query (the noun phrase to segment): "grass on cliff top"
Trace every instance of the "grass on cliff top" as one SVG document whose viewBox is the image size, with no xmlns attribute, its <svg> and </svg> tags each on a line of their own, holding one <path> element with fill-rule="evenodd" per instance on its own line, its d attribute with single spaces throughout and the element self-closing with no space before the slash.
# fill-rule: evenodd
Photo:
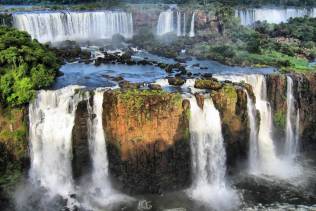
<svg viewBox="0 0 316 211">
<path fill-rule="evenodd" d="M 139 112 L 145 109 L 145 105 L 146 103 L 150 103 L 153 105 L 162 106 L 160 105 L 167 106 L 177 106 L 177 107 L 182 105 L 182 98 L 180 94 L 178 93 L 169 93 L 162 90 L 145 90 L 129 89 L 131 90 L 124 91 L 118 90 L 116 91 L 119 101 L 125 104 L 127 107 L 129 111 Z"/>
</svg>

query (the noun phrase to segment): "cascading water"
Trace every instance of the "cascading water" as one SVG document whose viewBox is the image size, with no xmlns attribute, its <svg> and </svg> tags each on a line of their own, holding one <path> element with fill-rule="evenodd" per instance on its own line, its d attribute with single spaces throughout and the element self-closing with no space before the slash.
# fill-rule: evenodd
<svg viewBox="0 0 316 211">
<path fill-rule="evenodd" d="M 106 147 L 105 136 L 103 128 L 102 119 L 102 114 L 103 110 L 102 106 L 103 102 L 103 96 L 104 92 L 101 90 L 96 90 L 93 97 L 93 107 L 89 104 L 88 108 L 89 116 L 88 122 L 89 130 L 89 140 L 90 152 L 92 160 L 93 168 L 92 175 L 93 185 L 100 188 L 104 189 L 104 187 L 109 187 L 108 176 L 108 161 Z"/>
<path fill-rule="evenodd" d="M 105 136 L 102 123 L 103 103 L 104 89 L 98 89 L 94 91 L 93 98 L 93 105 L 89 104 L 88 109 L 89 116 L 88 123 L 88 132 L 90 152 L 93 167 L 91 175 L 91 184 L 89 184 L 89 191 L 90 195 L 87 196 L 89 201 L 100 206 L 105 207 L 112 205 L 118 202 L 126 200 L 126 201 L 132 199 L 119 193 L 113 189 L 109 178 L 108 169 L 108 161 Z"/>
<path fill-rule="evenodd" d="M 72 86 L 56 91 L 41 91 L 37 94 L 37 98 L 29 105 L 30 137 L 31 144 L 30 150 L 31 162 L 30 177 L 33 183 L 38 184 L 42 187 L 46 188 L 52 195 L 59 195 L 66 196 L 72 193 L 74 190 L 71 165 L 72 147 L 72 132 L 74 123 L 76 107 L 80 99 L 79 94 L 75 94 L 75 90 L 80 87 Z"/>
<path fill-rule="evenodd" d="M 87 109 L 89 114 L 88 123 L 88 138 L 90 154 L 93 168 L 91 174 L 91 183 L 84 179 L 84 183 L 75 187 L 72 174 L 72 167 L 71 163 L 72 157 L 72 133 L 74 125 L 76 109 L 79 102 L 83 100 L 88 100 L 91 96 L 90 92 L 76 91 L 81 88 L 77 86 L 72 86 L 54 91 L 40 91 L 37 96 L 36 100 L 30 104 L 29 111 L 30 126 L 31 154 L 31 165 L 30 174 L 31 182 L 37 186 L 45 188 L 51 198 L 58 195 L 68 199 L 69 207 L 78 206 L 92 210 L 95 206 L 104 207 L 112 206 L 116 203 L 131 200 L 131 198 L 121 194 L 114 190 L 111 185 L 108 174 L 108 160 L 107 156 L 105 136 L 102 123 L 103 101 L 104 90 L 100 89 L 95 90 L 93 96 L 93 104 L 89 101 Z M 77 201 L 72 199 L 73 194 L 80 195 L 80 200 Z M 45 203 L 49 203 L 48 199 Z"/>
<path fill-rule="evenodd" d="M 157 28 L 157 34 L 159 35 L 163 35 L 174 31 L 174 24 L 173 11 L 171 10 L 166 10 L 168 11 L 161 12 L 159 16 Z"/>
<path fill-rule="evenodd" d="M 227 210 L 232 208 L 238 206 L 238 198 L 235 192 L 228 187 L 225 181 L 226 163 L 226 154 L 224 146 L 224 141 L 222 136 L 221 121 L 219 113 L 213 104 L 212 100 L 208 98 L 205 99 L 203 111 L 198 105 L 195 98 L 191 96 L 190 101 L 191 108 L 190 123 L 191 144 L 192 158 L 193 186 L 188 192 L 191 197 L 202 202 L 203 203 L 212 207 L 217 210 Z"/>
<path fill-rule="evenodd" d="M 195 12 L 193 12 L 191 22 L 190 30 L 189 37 L 194 37 L 195 35 Z"/>
<path fill-rule="evenodd" d="M 293 95 L 293 81 L 291 77 L 287 75 L 287 105 L 286 126 L 286 135 L 285 152 L 285 156 L 291 159 L 295 157 L 297 153 L 299 133 L 299 110 L 295 110 L 295 99 Z"/>
<path fill-rule="evenodd" d="M 183 17 L 183 34 L 181 35 L 186 36 L 186 24 L 187 26 L 186 19 L 186 15 L 184 12 Z"/>
<path fill-rule="evenodd" d="M 162 35 L 169 33 L 176 33 L 177 36 L 186 36 L 187 32 L 186 31 L 186 14 L 179 11 L 176 12 L 176 20 L 175 18 L 175 14 L 173 10 L 170 9 L 168 10 L 160 13 L 157 26 L 157 35 L 161 36 Z M 191 31 L 189 35 L 191 36 L 192 34 L 192 29 L 193 31 L 193 36 L 191 37 L 194 37 L 194 19 L 195 14 L 193 14 L 191 24 Z"/>
<path fill-rule="evenodd" d="M 31 13 L 17 13 L 13 15 L 13 26 L 20 30 L 26 31 L 34 38 L 42 42 L 58 42 L 68 40 L 83 41 L 88 40 L 107 39 L 111 39 L 114 34 L 120 34 L 126 38 L 131 38 L 133 35 L 133 21 L 132 16 L 130 13 L 114 11 L 96 11 L 94 12 L 53 12 Z"/>
<path fill-rule="evenodd" d="M 217 75 L 216 78 L 220 80 L 230 80 L 234 82 L 241 82 L 243 81 L 251 85 L 256 99 L 255 108 L 259 111 L 260 115 L 260 124 L 258 127 L 259 131 L 256 139 L 252 139 L 252 133 L 250 139 L 250 150 L 255 150 L 250 153 L 249 161 L 250 167 L 250 171 L 255 174 L 273 175 L 282 178 L 288 178 L 295 177 L 300 174 L 300 167 L 292 164 L 286 159 L 281 159 L 277 156 L 273 139 L 272 134 L 273 129 L 272 118 L 272 114 L 269 102 L 267 102 L 266 85 L 266 80 L 264 75 L 251 75 L 231 76 L 227 76 Z M 251 124 L 255 125 L 255 118 L 252 117 L 250 112 L 249 121 L 250 119 L 250 129 L 253 130 Z M 248 110 L 250 110 L 252 105 L 248 105 Z M 257 164 L 255 165 L 251 165 L 252 164 Z"/>
<path fill-rule="evenodd" d="M 316 9 L 308 9 L 286 8 L 260 8 L 252 9 L 254 8 L 250 8 L 248 9 L 244 9 L 236 10 L 235 12 L 235 16 L 240 18 L 242 26 L 243 25 L 252 25 L 254 22 L 259 21 L 266 21 L 269 23 L 274 23 L 279 24 L 277 23 L 285 22 L 290 18 L 309 16 L 312 17 L 316 17 Z"/>
<path fill-rule="evenodd" d="M 177 36 L 182 36 L 181 29 L 181 12 L 177 12 Z"/>
<path fill-rule="evenodd" d="M 257 172 L 258 162 L 258 145 L 257 134 L 256 115 L 256 109 L 252 99 L 250 97 L 247 91 L 246 90 L 247 98 L 247 109 L 248 117 L 250 132 L 249 143 L 250 141 L 249 148 L 249 166 L 250 170 Z"/>
</svg>

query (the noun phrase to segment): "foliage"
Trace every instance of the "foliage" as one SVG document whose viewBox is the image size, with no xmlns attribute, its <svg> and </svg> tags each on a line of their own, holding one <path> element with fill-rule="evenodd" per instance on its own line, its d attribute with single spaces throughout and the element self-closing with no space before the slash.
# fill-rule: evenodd
<svg viewBox="0 0 316 211">
<path fill-rule="evenodd" d="M 284 112 L 280 111 L 278 113 L 277 111 L 274 115 L 273 121 L 274 121 L 275 126 L 276 126 L 281 129 L 285 128 L 286 120 L 286 118 Z"/>
<path fill-rule="evenodd" d="M 24 104 L 30 101 L 33 97 L 35 93 L 35 90 L 47 87 L 53 83 L 59 66 L 59 62 L 53 53 L 49 51 L 49 49 L 30 37 L 27 33 L 18 31 L 14 29 L 6 27 L 0 27 L 0 100 L 3 105 L 16 106 Z"/>
</svg>

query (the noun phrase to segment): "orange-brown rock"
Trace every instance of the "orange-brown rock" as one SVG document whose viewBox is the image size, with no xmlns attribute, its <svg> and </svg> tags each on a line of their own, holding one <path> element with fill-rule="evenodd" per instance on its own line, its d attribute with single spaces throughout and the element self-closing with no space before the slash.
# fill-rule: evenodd
<svg viewBox="0 0 316 211">
<path fill-rule="evenodd" d="M 131 192 L 144 193 L 155 193 L 180 188 L 188 185 L 190 180 L 190 153 L 188 119 L 188 106 L 183 106 L 181 95 L 177 94 L 167 93 L 163 91 L 151 90 L 140 91 L 136 90 L 130 90 L 126 91 L 109 91 L 104 93 L 103 114 L 103 123 L 105 132 L 108 142 L 108 148 L 111 174 L 120 182 L 123 188 Z"/>
</svg>

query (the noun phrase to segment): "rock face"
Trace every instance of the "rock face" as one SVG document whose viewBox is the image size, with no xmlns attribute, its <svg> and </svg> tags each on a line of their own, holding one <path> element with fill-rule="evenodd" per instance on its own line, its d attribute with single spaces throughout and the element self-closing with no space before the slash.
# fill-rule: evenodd
<svg viewBox="0 0 316 211">
<path fill-rule="evenodd" d="M 243 88 L 232 84 L 225 84 L 222 88 L 217 91 L 213 91 L 211 94 L 215 107 L 219 110 L 221 116 L 223 137 L 224 137 L 227 154 L 227 164 L 229 168 L 235 167 L 238 161 L 246 160 L 247 159 L 249 144 L 249 130 L 248 125 L 247 102 L 247 96 Z"/>
<path fill-rule="evenodd" d="M 298 75 L 294 75 L 295 81 L 294 79 L 295 92 L 295 96 L 298 102 L 298 106 L 300 110 L 300 135 L 302 143 L 302 149 L 307 151 L 310 145 L 316 146 L 316 74 L 314 73 L 312 74 Z"/>
<path fill-rule="evenodd" d="M 27 164 L 28 160 L 28 151 L 27 144 L 28 146 L 27 140 L 28 136 L 27 119 L 27 110 L 23 108 L 16 109 L 6 108 L 0 108 L 0 155 L 1 153 L 0 160 L 0 175 L 5 172 L 7 168 L 10 163 L 15 163 L 17 162 L 23 164 Z"/>
<path fill-rule="evenodd" d="M 88 136 L 88 118 L 93 118 L 89 116 L 87 108 L 88 104 L 93 102 L 84 101 L 80 101 L 77 107 L 77 109 L 75 115 L 75 122 L 74 127 L 72 132 L 73 154 L 72 165 L 73 175 L 74 179 L 77 179 L 86 174 L 90 172 L 91 168 L 91 161 L 89 149 Z"/>
<path fill-rule="evenodd" d="M 279 140 L 277 144 L 281 144 L 284 143 L 285 139 L 286 116 L 287 110 L 287 100 L 286 102 L 287 96 L 286 97 L 287 87 L 287 82 L 286 75 L 276 74 L 272 74 L 270 75 L 266 75 L 267 89 L 267 98 L 272 110 L 272 117 L 274 129 L 273 131 L 273 135 L 275 140 Z"/>
<path fill-rule="evenodd" d="M 23 107 L 24 108 L 2 108 L 0 105 L 0 182 L 0 210 L 14 210 L 14 205 L 9 193 L 8 194 L 9 190 L 13 188 L 19 180 L 23 172 L 24 168 L 27 168 L 29 164 L 28 148 L 28 144 L 27 142 L 28 138 L 27 117 L 27 109 Z"/>
<path fill-rule="evenodd" d="M 182 102 L 181 95 L 152 90 L 141 91 L 135 90 L 129 90 L 127 91 L 108 91 L 104 93 L 103 114 L 103 126 L 106 134 L 109 162 L 109 168 L 110 174 L 120 187 L 126 191 L 132 193 L 160 193 L 164 191 L 188 187 L 191 180 L 191 163 L 190 148 L 189 125 L 189 107 L 186 102 Z"/>
<path fill-rule="evenodd" d="M 296 106 L 300 112 L 300 142 L 301 150 L 308 150 L 308 147 L 312 145 L 316 146 L 316 77 L 316 73 L 308 73 L 306 74 L 293 74 L 289 75 L 293 80 L 293 86 L 294 96 L 296 100 Z M 272 75 L 266 75 L 267 87 L 267 94 L 268 100 L 271 105 L 273 118 L 274 128 L 274 134 L 275 140 L 279 140 L 284 141 L 285 134 L 287 106 L 286 103 L 287 96 L 286 95 L 287 84 L 287 80 L 285 75 L 277 74 Z"/>
</svg>

